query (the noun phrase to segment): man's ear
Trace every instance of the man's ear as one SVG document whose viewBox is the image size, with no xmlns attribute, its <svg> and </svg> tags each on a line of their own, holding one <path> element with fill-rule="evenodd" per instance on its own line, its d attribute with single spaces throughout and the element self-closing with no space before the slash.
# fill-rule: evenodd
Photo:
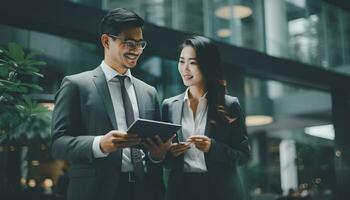
<svg viewBox="0 0 350 200">
<path fill-rule="evenodd" d="M 109 49 L 109 38 L 107 34 L 102 34 L 100 39 L 101 39 L 102 46 L 107 49 Z"/>
</svg>

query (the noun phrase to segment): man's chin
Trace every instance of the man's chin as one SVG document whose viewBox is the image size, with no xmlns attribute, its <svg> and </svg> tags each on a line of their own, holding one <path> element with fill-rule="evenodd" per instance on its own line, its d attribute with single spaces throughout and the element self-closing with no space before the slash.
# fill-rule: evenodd
<svg viewBox="0 0 350 200">
<path fill-rule="evenodd" d="M 123 66 L 124 68 L 131 69 L 135 67 L 136 66 L 136 62 L 135 64 L 124 64 Z"/>
</svg>

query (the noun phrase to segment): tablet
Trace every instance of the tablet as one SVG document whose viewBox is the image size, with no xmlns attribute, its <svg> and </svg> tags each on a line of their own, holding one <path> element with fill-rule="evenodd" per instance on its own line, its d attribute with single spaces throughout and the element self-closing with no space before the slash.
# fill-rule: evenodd
<svg viewBox="0 0 350 200">
<path fill-rule="evenodd" d="M 159 135 L 162 140 L 165 141 L 173 136 L 181 127 L 181 125 L 180 125 L 169 123 L 158 121 L 143 119 L 136 119 L 138 120 L 134 121 L 128 129 L 127 132 L 130 133 L 138 134 L 141 139 L 152 138 L 154 138 L 155 135 Z"/>
</svg>

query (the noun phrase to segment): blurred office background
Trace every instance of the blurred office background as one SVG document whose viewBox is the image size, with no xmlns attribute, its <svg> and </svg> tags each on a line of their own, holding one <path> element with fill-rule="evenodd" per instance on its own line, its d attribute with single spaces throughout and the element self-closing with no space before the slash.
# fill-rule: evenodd
<svg viewBox="0 0 350 200">
<path fill-rule="evenodd" d="M 100 64 L 102 56 L 98 35 L 98 23 L 106 10 L 117 7 L 122 7 L 135 11 L 147 21 L 144 31 L 144 37 L 149 43 L 137 67 L 133 70 L 133 74 L 157 88 L 160 100 L 183 92 L 184 88 L 177 70 L 177 46 L 186 35 L 198 34 L 213 38 L 220 47 L 228 86 L 228 93 L 238 97 L 244 107 L 252 151 L 252 156 L 248 164 L 240 169 L 240 176 L 244 181 L 247 199 L 260 200 L 273 200 L 288 193 L 293 188 L 295 196 L 308 197 L 315 200 L 332 199 L 348 199 L 345 195 L 350 185 L 350 158 L 349 154 L 350 138 L 349 134 L 350 126 L 350 4 L 345 0 L 69 0 L 32 0 L 1 0 L 0 5 L 0 47 L 10 42 L 17 42 L 26 49 L 39 51 L 47 65 L 40 68 L 45 78 L 36 80 L 45 90 L 32 94 L 33 98 L 52 107 L 54 95 L 58 89 L 64 76 L 92 69 Z M 2 144 L 0 148 L 0 155 L 7 152 L 21 154 L 25 150 L 27 154 L 16 162 L 19 167 L 1 169 L 0 174 L 11 173 L 17 174 L 15 181 L 1 180 L 0 193 L 10 193 L 32 188 L 33 193 L 45 192 L 49 194 L 44 198 L 58 198 L 59 179 L 67 170 L 67 162 L 50 159 L 47 144 L 41 143 L 34 147 Z M 12 185 L 18 183 L 20 189 Z"/>
</svg>

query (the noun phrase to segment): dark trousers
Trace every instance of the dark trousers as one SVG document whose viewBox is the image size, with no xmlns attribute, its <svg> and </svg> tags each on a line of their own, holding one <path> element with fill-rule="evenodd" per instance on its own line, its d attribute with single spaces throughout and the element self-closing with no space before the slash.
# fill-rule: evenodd
<svg viewBox="0 0 350 200">
<path fill-rule="evenodd" d="M 183 200 L 196 200 L 194 199 L 203 200 L 211 200 L 215 199 L 214 196 L 212 187 L 210 186 L 210 182 L 209 177 L 207 173 L 184 173 L 183 177 L 182 188 L 181 187 L 182 194 L 180 195 L 180 199 Z"/>
<path fill-rule="evenodd" d="M 141 181 L 137 181 L 132 173 L 121 173 L 120 178 L 120 180 L 116 195 L 115 200 L 155 200 L 160 199 L 159 194 L 161 194 L 158 190 L 152 183 L 151 178 L 146 174 L 145 178 Z M 161 190 L 161 188 L 158 189 Z"/>
</svg>

